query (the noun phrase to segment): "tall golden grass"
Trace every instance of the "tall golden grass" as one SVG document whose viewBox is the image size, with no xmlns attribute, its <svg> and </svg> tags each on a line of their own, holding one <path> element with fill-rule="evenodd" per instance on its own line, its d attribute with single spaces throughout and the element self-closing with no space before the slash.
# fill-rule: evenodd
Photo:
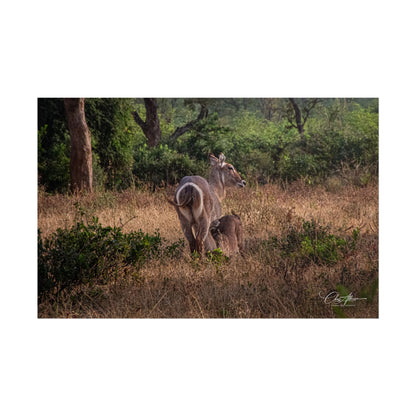
<svg viewBox="0 0 416 416">
<path fill-rule="evenodd" d="M 323 187 L 311 187 L 300 181 L 288 186 L 269 185 L 230 191 L 223 203 L 223 216 L 234 211 L 240 215 L 244 228 L 246 249 L 244 253 L 233 257 L 227 261 L 213 261 L 191 257 L 186 243 L 182 254 L 175 259 L 161 258 L 153 259 L 140 268 L 128 267 L 123 272 L 123 277 L 94 287 L 87 285 L 65 290 L 57 296 L 44 297 L 39 303 L 38 317 L 73 318 L 308 318 L 344 317 L 378 318 L 378 296 L 365 300 L 358 300 L 349 307 L 337 307 L 324 301 L 323 297 L 341 285 L 357 297 L 378 282 L 378 186 L 372 183 L 364 187 L 344 186 L 331 191 Z M 50 236 L 56 229 L 70 227 L 79 217 L 79 206 L 87 215 L 95 215 L 104 226 L 121 226 L 124 232 L 139 230 L 150 233 L 158 231 L 169 243 L 184 239 L 176 213 L 164 197 L 173 193 L 173 189 L 152 191 L 127 190 L 119 193 L 99 193 L 80 196 L 38 194 L 38 226 L 44 237 Z M 298 262 L 280 255 L 279 248 L 266 243 L 273 237 L 281 238 L 290 226 L 299 227 L 302 221 L 314 219 L 320 225 L 330 227 L 331 233 L 341 237 L 348 237 L 355 228 L 361 229 L 355 252 L 331 265 L 309 262 Z"/>
</svg>

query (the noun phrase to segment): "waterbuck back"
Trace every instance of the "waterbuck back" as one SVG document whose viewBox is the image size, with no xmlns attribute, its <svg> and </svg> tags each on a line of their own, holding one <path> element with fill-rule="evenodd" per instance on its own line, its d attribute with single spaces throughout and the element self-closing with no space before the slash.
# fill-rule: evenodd
<svg viewBox="0 0 416 416">
<path fill-rule="evenodd" d="M 244 187 L 246 183 L 231 164 L 225 163 L 225 156 L 221 153 L 217 159 L 213 154 L 209 155 L 211 167 L 210 177 L 208 181 L 200 176 L 185 176 L 180 182 L 175 193 L 174 200 L 169 202 L 174 205 L 178 215 L 182 229 L 187 240 L 188 240 L 191 252 L 202 253 L 216 248 L 216 244 L 209 230 L 210 225 L 213 221 L 221 216 L 221 201 L 226 196 L 226 187 Z"/>
<path fill-rule="evenodd" d="M 241 252 L 244 248 L 243 228 L 241 220 L 239 216 L 234 214 L 235 215 L 227 215 L 213 221 L 210 227 L 210 231 L 218 247 L 228 256 Z"/>
</svg>

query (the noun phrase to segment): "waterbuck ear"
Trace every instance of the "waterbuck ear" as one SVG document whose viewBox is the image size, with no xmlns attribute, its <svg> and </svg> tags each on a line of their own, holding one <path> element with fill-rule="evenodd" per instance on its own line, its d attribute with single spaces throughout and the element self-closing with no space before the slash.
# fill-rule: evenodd
<svg viewBox="0 0 416 416">
<path fill-rule="evenodd" d="M 219 162 L 217 158 L 212 154 L 209 154 L 209 157 L 211 166 L 214 166 L 218 164 Z"/>
<path fill-rule="evenodd" d="M 219 158 L 219 160 L 218 158 L 221 167 L 223 167 L 225 161 L 225 157 L 223 153 L 220 153 Z"/>
<path fill-rule="evenodd" d="M 220 223 L 220 222 L 218 219 L 211 222 L 210 227 L 210 231 L 214 231 L 219 227 Z"/>
</svg>

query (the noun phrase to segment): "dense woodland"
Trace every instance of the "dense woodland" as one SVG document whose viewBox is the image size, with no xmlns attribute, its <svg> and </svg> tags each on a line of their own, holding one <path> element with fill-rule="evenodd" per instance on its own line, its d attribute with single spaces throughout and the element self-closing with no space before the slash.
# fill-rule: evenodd
<svg viewBox="0 0 416 416">
<path fill-rule="evenodd" d="M 168 98 L 146 99 L 120 98 L 85 98 L 85 118 L 91 138 L 92 160 L 92 185 L 95 190 L 121 190 L 146 184 L 154 187 L 177 183 L 185 175 L 207 175 L 207 154 L 223 152 L 249 183 L 289 183 L 302 178 L 309 184 L 325 182 L 334 177 L 345 177 L 356 185 L 364 185 L 378 177 L 378 99 L 333 98 L 329 99 L 273 98 L 216 98 L 204 99 Z M 49 193 L 67 193 L 71 188 L 71 140 L 68 114 L 63 98 L 38 98 L 38 184 Z"/>
</svg>

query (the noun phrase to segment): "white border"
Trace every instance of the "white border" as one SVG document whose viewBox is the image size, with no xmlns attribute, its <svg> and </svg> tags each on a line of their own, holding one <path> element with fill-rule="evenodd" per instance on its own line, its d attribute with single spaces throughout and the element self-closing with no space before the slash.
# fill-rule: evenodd
<svg viewBox="0 0 416 416">
<path fill-rule="evenodd" d="M 11 3 L 3 8 L 3 49 L 1 114 L 3 143 L 2 182 L 3 253 L 7 264 L 3 276 L 1 311 L 3 395 L 0 406 L 3 414 L 82 415 L 144 414 L 149 415 L 298 414 L 342 415 L 386 413 L 407 414 L 412 407 L 409 376 L 415 373 L 412 296 L 414 292 L 413 238 L 414 151 L 413 110 L 415 65 L 412 53 L 415 34 L 411 2 L 356 1 L 239 2 L 226 0 L 201 3 L 182 1 L 97 3 L 84 0 L 63 5 L 50 1 Z M 252 320 L 248 321 L 200 320 L 36 320 L 36 120 L 37 96 L 154 96 L 256 97 L 261 96 L 380 97 L 381 236 L 380 320 Z"/>
</svg>

